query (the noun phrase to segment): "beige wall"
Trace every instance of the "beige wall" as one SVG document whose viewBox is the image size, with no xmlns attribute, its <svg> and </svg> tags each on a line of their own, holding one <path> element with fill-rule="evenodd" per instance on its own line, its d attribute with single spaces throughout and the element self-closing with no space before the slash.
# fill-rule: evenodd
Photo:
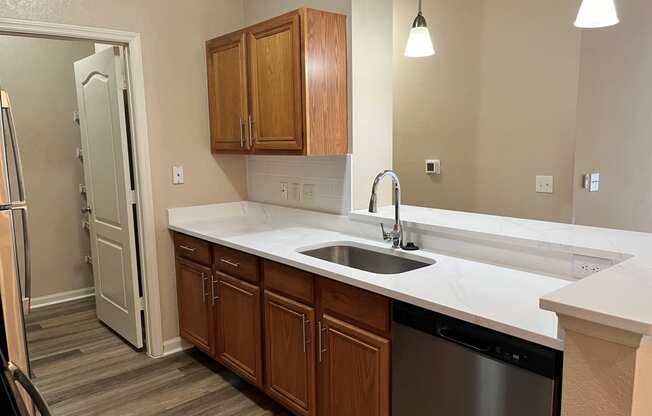
<svg viewBox="0 0 652 416">
<path fill-rule="evenodd" d="M 84 261 L 84 256 L 91 254 L 87 232 L 81 228 L 81 198 L 78 187 L 83 181 L 82 163 L 75 156 L 76 148 L 81 147 L 79 128 L 73 121 L 73 111 L 77 110 L 74 79 L 73 63 L 94 53 L 94 45 L 90 42 L 41 39 L 0 35 L 0 56 L 13 58 L 0 60 L 0 85 L 10 93 L 20 142 L 30 216 L 30 228 L 32 263 L 32 297 L 38 297 L 85 288 L 94 286 L 89 266 Z"/>
<path fill-rule="evenodd" d="M 424 0 L 424 12 L 432 32 L 437 56 L 421 59 L 409 59 L 402 56 L 410 25 L 415 14 L 415 2 L 411 0 L 395 0 L 394 75 L 394 164 L 402 178 L 405 203 L 450 209 L 565 222 L 571 221 L 572 183 L 580 32 L 570 24 L 576 6 L 565 0 L 553 0 L 542 2 L 524 2 L 520 0 L 464 0 L 458 1 Z M 536 194 L 535 175 L 551 175 L 555 177 L 555 194 Z M 429 176 L 424 173 L 424 159 L 441 159 L 442 176 Z"/>
<path fill-rule="evenodd" d="M 579 96 L 576 163 L 575 167 L 574 204 L 575 221 L 580 224 L 604 226 L 647 232 L 652 231 L 652 54 L 652 3 L 648 0 L 628 0 L 618 4 L 622 23 L 612 28 L 584 32 L 582 40 L 582 58 Z M 591 172 L 601 172 L 600 192 L 590 193 L 581 188 L 581 175 Z"/>
<path fill-rule="evenodd" d="M 178 333 L 174 263 L 172 241 L 167 227 L 166 208 L 234 200 L 246 199 L 245 164 L 243 157 L 233 156 L 214 157 L 210 152 L 209 142 L 204 41 L 219 34 L 236 29 L 243 24 L 243 6 L 239 0 L 196 0 L 190 3 L 171 0 L 89 0 L 82 2 L 71 2 L 67 0 L 27 0 L 17 3 L 11 0 L 0 0 L 0 17 L 6 17 L 92 26 L 139 32 L 142 36 L 143 56 L 155 214 L 164 340 L 176 337 Z M 171 186 L 171 166 L 180 163 L 185 167 L 185 185 Z"/>
</svg>

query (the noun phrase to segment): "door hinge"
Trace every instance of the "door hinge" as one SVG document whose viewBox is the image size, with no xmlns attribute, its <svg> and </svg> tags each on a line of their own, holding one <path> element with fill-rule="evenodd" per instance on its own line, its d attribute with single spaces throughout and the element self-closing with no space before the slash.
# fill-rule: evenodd
<svg viewBox="0 0 652 416">
<path fill-rule="evenodd" d="M 136 204 L 137 202 L 136 194 L 135 190 L 129 190 L 127 194 L 127 202 L 130 204 Z"/>
<path fill-rule="evenodd" d="M 78 127 L 80 124 L 80 116 L 78 111 L 76 110 L 74 111 L 73 112 L 73 121 Z"/>
<path fill-rule="evenodd" d="M 85 185 L 83 184 L 79 184 L 79 190 L 80 194 L 85 194 L 87 193 L 87 189 Z"/>
<path fill-rule="evenodd" d="M 144 297 L 141 297 L 137 299 L 137 305 L 138 310 L 144 311 L 145 309 L 145 301 Z"/>
<path fill-rule="evenodd" d="M 88 264 L 92 266 L 92 257 L 88 255 L 84 257 L 84 261 Z"/>
<path fill-rule="evenodd" d="M 89 230 L 90 230 L 90 225 L 89 221 L 83 220 L 82 219 L 81 224 L 82 229 Z"/>
<path fill-rule="evenodd" d="M 77 148 L 76 151 L 76 157 L 80 159 L 81 160 L 83 160 L 83 149 L 81 148 Z"/>
</svg>

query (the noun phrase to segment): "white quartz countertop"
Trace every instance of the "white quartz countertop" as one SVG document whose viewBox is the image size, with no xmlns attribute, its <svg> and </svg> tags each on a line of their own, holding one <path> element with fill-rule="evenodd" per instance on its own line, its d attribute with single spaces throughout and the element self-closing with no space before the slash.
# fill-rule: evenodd
<svg viewBox="0 0 652 416">
<path fill-rule="evenodd" d="M 415 229 L 456 234 L 460 236 L 498 241 L 507 241 L 544 248 L 552 248 L 578 254 L 600 257 L 619 257 L 619 263 L 590 276 L 541 295 L 540 305 L 543 309 L 648 336 L 652 335 L 652 234 L 611 229 L 494 216 L 409 206 L 403 206 L 401 213 L 407 227 Z M 382 207 L 376 215 L 363 210 L 351 213 L 351 218 L 370 223 L 387 222 L 394 218 L 392 207 Z"/>
<path fill-rule="evenodd" d="M 369 246 L 377 250 L 392 251 L 388 244 L 365 236 L 378 236 L 376 227 L 341 216 L 287 208 L 249 202 L 240 202 L 194 207 L 168 209 L 169 229 L 278 262 L 457 318 L 559 350 L 563 349 L 563 341 L 558 338 L 557 316 L 553 313 L 539 308 L 539 298 L 573 284 L 566 280 L 459 258 L 422 250 L 415 252 L 395 251 L 397 255 L 426 258 L 437 261 L 432 265 L 397 275 L 383 275 L 366 272 L 304 255 L 300 251 L 340 242 Z"/>
</svg>

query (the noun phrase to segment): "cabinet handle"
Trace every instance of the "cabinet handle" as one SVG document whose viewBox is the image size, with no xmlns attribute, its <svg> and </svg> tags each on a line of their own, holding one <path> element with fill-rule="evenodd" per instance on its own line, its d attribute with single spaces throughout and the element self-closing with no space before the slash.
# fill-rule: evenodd
<svg viewBox="0 0 652 416">
<path fill-rule="evenodd" d="M 248 118 L 249 128 L 249 147 L 251 148 L 253 145 L 253 131 L 255 123 L 251 114 L 250 113 Z"/>
<path fill-rule="evenodd" d="M 321 363 L 322 361 L 322 354 L 328 351 L 327 350 L 327 349 L 322 346 L 323 342 L 322 341 L 322 333 L 327 330 L 327 325 L 322 325 L 321 321 L 318 321 L 318 362 Z"/>
<path fill-rule="evenodd" d="M 209 294 L 206 292 L 206 288 L 205 286 L 206 280 L 205 273 L 202 272 L 201 274 L 202 284 L 202 303 L 205 304 L 206 302 L 206 296 Z"/>
<path fill-rule="evenodd" d="M 244 123 L 242 117 L 242 115 L 239 120 L 240 134 L 240 146 L 241 148 L 244 147 Z"/>
<path fill-rule="evenodd" d="M 310 341 L 307 337 L 306 324 L 310 324 L 310 320 L 308 320 L 307 321 L 305 313 L 301 315 L 302 320 L 302 324 L 303 342 L 303 349 L 304 355 L 307 351 L 307 346 L 310 342 Z"/>
<path fill-rule="evenodd" d="M 179 248 L 189 252 L 192 253 L 194 253 L 196 250 L 196 248 L 189 247 L 184 245 L 179 245 Z"/>
<path fill-rule="evenodd" d="M 213 274 L 211 274 L 211 289 L 212 301 L 212 305 L 215 305 L 215 301 L 218 300 L 219 300 L 219 296 L 216 296 L 215 293 L 215 285 L 217 284 L 217 280 L 215 278 Z"/>
<path fill-rule="evenodd" d="M 221 262 L 231 266 L 237 268 L 239 267 L 239 263 L 232 262 L 226 259 L 222 258 L 220 260 Z"/>
</svg>

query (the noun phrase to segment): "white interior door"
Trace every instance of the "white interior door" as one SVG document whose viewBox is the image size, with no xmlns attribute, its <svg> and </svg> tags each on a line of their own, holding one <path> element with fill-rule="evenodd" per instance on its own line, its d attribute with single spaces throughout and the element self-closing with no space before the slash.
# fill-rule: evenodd
<svg viewBox="0 0 652 416">
<path fill-rule="evenodd" d="M 139 349 L 143 346 L 143 338 L 137 264 L 135 222 L 133 206 L 135 199 L 130 177 L 128 131 L 123 87 L 122 48 L 112 47 L 74 63 L 75 78 L 80 119 L 84 171 L 89 209 L 91 251 L 96 297 L 96 306 L 98 318 Z"/>
</svg>

